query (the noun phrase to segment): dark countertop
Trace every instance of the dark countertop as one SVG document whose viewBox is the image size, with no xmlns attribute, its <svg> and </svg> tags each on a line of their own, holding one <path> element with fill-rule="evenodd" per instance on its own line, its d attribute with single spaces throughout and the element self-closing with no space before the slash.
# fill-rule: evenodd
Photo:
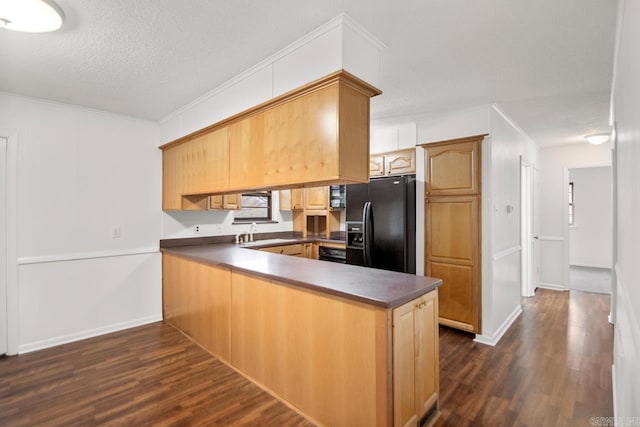
<svg viewBox="0 0 640 427">
<path fill-rule="evenodd" d="M 195 261 L 215 266 L 223 267 L 238 271 L 320 292 L 386 308 L 394 308 L 433 290 L 442 284 L 441 279 L 356 266 L 283 255 L 240 247 L 234 244 L 221 243 L 216 244 L 162 248 L 162 252 L 179 256 Z"/>
</svg>

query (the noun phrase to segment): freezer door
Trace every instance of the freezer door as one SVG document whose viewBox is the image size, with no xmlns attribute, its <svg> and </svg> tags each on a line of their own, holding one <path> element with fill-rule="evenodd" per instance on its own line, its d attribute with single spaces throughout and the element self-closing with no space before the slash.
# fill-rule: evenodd
<svg viewBox="0 0 640 427">
<path fill-rule="evenodd" d="M 363 209 L 364 205 L 369 199 L 369 184 L 354 184 L 346 185 L 346 221 L 363 221 Z"/>
<path fill-rule="evenodd" d="M 387 178 L 371 180 L 369 190 L 371 205 L 371 225 L 372 229 L 371 248 L 371 263 L 373 267 L 402 272 L 406 271 L 405 255 L 407 226 L 406 221 L 406 177 L 392 177 Z"/>
</svg>

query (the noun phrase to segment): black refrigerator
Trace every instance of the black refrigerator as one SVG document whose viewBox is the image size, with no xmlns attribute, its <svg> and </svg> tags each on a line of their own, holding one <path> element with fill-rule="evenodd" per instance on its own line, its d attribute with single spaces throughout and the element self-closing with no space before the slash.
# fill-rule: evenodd
<svg viewBox="0 0 640 427">
<path fill-rule="evenodd" d="M 354 184 L 346 186 L 346 263 L 407 273 L 415 274 L 415 227 L 416 193 L 415 174 L 395 177 L 374 178 L 367 184 Z"/>
</svg>

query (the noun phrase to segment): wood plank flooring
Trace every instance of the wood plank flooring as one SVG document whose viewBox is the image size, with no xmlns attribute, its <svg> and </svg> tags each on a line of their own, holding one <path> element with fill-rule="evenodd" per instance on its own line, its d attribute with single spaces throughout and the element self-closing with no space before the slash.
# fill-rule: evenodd
<svg viewBox="0 0 640 427">
<path fill-rule="evenodd" d="M 610 296 L 577 291 L 561 292 L 538 289 L 535 297 L 523 299 L 523 312 L 495 347 L 474 343 L 470 334 L 440 327 L 440 406 L 442 414 L 436 426 L 589 426 L 589 418 L 593 416 L 613 417 L 611 368 L 613 349 L 613 327 L 608 322 Z"/>
<path fill-rule="evenodd" d="M 203 350 L 167 324 L 157 323 L 15 357 L 0 358 L 0 426 L 63 426 L 88 425 L 161 426 L 182 425 L 224 426 L 231 425 L 274 426 L 311 426 L 308 421 Z M 474 343 L 471 335 L 446 328 L 440 329 L 440 405 L 442 414 L 436 426 L 589 426 L 590 416 L 612 416 L 611 368 L 613 331 L 607 320 L 610 296 L 576 291 L 560 292 L 537 290 L 536 297 L 522 300 L 524 311 L 495 348 Z"/>
<path fill-rule="evenodd" d="M 212 426 L 245 425 L 309 426 L 313 425 L 297 413 L 256 386 L 192 342 L 169 324 L 156 323 L 95 338 L 19 356 L 0 358 L 0 426 L 83 426 L 106 425 L 139 426 L 189 426 L 193 425 Z"/>
</svg>

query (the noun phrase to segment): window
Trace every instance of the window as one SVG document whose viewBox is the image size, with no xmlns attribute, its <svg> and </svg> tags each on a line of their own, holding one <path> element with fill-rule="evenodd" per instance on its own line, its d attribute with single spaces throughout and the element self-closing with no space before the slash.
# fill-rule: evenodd
<svg viewBox="0 0 640 427">
<path fill-rule="evenodd" d="M 234 212 L 234 222 L 242 222 L 271 221 L 272 201 L 271 191 L 262 191 L 264 192 L 243 193 L 241 197 L 241 206 L 240 210 Z"/>
<path fill-rule="evenodd" d="M 569 182 L 569 225 L 573 226 L 574 224 L 575 216 L 574 195 L 574 184 L 573 182 Z"/>
</svg>

